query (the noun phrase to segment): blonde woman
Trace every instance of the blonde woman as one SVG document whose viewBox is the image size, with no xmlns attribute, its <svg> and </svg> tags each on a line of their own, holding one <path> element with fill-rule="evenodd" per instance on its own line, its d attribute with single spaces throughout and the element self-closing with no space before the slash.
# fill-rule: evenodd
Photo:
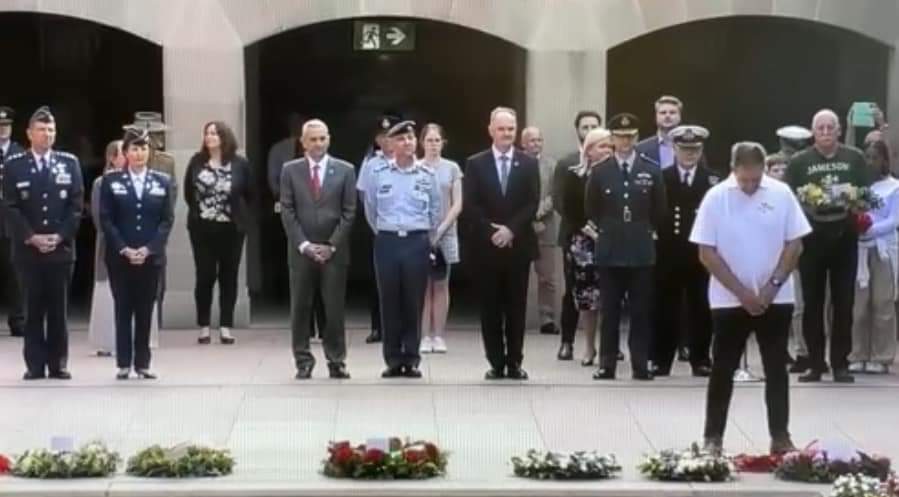
<svg viewBox="0 0 899 497">
<path fill-rule="evenodd" d="M 585 334 L 585 351 L 581 364 L 586 367 L 594 365 L 597 356 L 596 341 L 596 331 L 599 318 L 599 292 L 598 271 L 594 261 L 594 240 L 597 234 L 585 215 L 584 198 L 586 183 L 594 167 L 598 166 L 612 155 L 613 149 L 610 132 L 603 128 L 597 128 L 587 134 L 583 143 L 580 163 L 571 167 L 564 178 L 562 214 L 569 226 L 581 228 L 572 234 L 569 241 L 570 250 L 566 252 L 567 261 L 574 287 L 572 294 L 575 306 L 580 312 L 579 319 Z"/>
<path fill-rule="evenodd" d="M 441 221 L 435 237 L 436 245 L 446 262 L 433 268 L 428 280 L 423 307 L 421 353 L 447 353 L 447 347 L 444 336 L 450 302 L 449 287 L 451 265 L 460 262 L 456 221 L 462 210 L 462 179 L 463 175 L 459 166 L 456 162 L 443 158 L 441 154 L 446 142 L 443 129 L 440 125 L 431 123 L 424 126 L 420 139 L 424 152 L 424 163 L 435 172 L 441 195 Z"/>
</svg>

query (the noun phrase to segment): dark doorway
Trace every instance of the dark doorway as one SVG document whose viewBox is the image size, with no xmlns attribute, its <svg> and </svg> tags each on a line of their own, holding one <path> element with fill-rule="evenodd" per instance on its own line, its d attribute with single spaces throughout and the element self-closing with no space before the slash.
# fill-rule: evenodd
<svg viewBox="0 0 899 497">
<path fill-rule="evenodd" d="M 489 111 L 497 105 L 509 105 L 523 113 L 525 98 L 525 51 L 516 45 L 484 33 L 455 25 L 432 21 L 416 20 L 416 49 L 410 52 L 374 53 L 353 50 L 353 20 L 342 20 L 303 27 L 260 41 L 246 48 L 248 141 L 247 151 L 259 175 L 259 186 L 261 190 L 259 260 L 250 262 L 250 285 L 254 312 L 273 305 L 283 308 L 288 298 L 285 241 L 279 219 L 273 213 L 273 200 L 263 172 L 269 147 L 287 135 L 285 121 L 289 112 L 324 119 L 330 125 L 332 138 L 331 154 L 359 165 L 372 139 L 375 124 L 384 110 L 392 110 L 421 124 L 432 121 L 444 125 L 450 142 L 444 155 L 463 164 L 466 157 L 490 145 L 486 130 Z M 349 294 L 352 300 L 366 295 L 370 284 L 370 257 L 365 239 L 366 224 L 359 215 L 354 232 Z M 465 270 L 453 271 L 453 285 L 457 288 L 465 285 Z"/>
<path fill-rule="evenodd" d="M 610 114 L 626 111 L 636 113 L 642 121 L 641 137 L 655 132 L 653 101 L 662 94 L 678 95 L 685 103 L 684 122 L 707 126 L 712 134 L 706 151 L 711 165 L 727 170 L 731 143 L 741 140 L 760 141 L 771 151 L 779 149 L 775 132 L 778 127 L 789 124 L 809 125 L 814 112 L 823 107 L 831 108 L 844 119 L 853 101 L 878 102 L 884 107 L 887 88 L 889 48 L 873 39 L 846 30 L 808 21 L 767 17 L 733 17 L 684 24 L 645 35 L 611 49 L 608 53 L 608 75 L 607 106 Z"/>
<path fill-rule="evenodd" d="M 0 104 L 12 106 L 18 112 L 13 134 L 15 140 L 27 147 L 25 132 L 29 115 L 40 105 L 49 105 L 56 116 L 58 132 L 56 148 L 73 153 L 79 157 L 87 190 L 100 172 L 104 162 L 103 155 L 106 143 L 122 136 L 122 125 L 131 121 L 134 112 L 140 110 L 162 110 L 163 100 L 161 46 L 120 30 L 92 22 L 64 16 L 29 13 L 0 13 L 0 44 L 4 69 L 0 87 Z M 95 230 L 90 218 L 85 218 L 82 222 L 77 244 L 78 257 L 72 287 L 72 299 L 77 315 L 85 312 L 92 291 Z"/>
</svg>

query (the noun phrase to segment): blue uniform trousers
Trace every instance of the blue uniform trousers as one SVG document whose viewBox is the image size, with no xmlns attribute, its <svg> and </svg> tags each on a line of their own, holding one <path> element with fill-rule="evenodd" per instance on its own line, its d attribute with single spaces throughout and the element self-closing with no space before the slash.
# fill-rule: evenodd
<svg viewBox="0 0 899 497">
<path fill-rule="evenodd" d="M 379 290 L 384 359 L 388 367 L 411 366 L 417 367 L 420 361 L 419 347 L 422 310 L 429 271 L 429 253 L 430 243 L 427 231 L 409 231 L 404 237 L 399 233 L 381 231 L 376 235 L 374 246 L 375 270 Z"/>
<path fill-rule="evenodd" d="M 151 357 L 149 342 L 153 308 L 156 300 L 161 266 L 148 261 L 141 265 L 133 265 L 123 258 L 118 257 L 113 261 L 107 260 L 111 287 L 115 305 L 116 337 L 116 359 L 118 368 L 131 368 L 133 363 L 134 369 L 149 369 Z"/>
<path fill-rule="evenodd" d="M 68 341 L 68 334 L 66 322 L 68 291 L 72 273 L 73 264 L 68 262 L 18 262 L 23 265 L 22 271 L 26 281 L 26 303 L 27 307 L 24 343 L 24 357 L 28 371 L 40 375 L 45 374 L 45 370 L 51 374 L 67 369 Z"/>
</svg>

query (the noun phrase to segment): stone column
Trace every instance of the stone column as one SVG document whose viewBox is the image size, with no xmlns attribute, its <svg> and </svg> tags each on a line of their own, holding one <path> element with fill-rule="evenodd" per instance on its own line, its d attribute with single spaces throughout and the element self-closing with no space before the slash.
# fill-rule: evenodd
<svg viewBox="0 0 899 497">
<path fill-rule="evenodd" d="M 606 122 L 606 51 L 538 50 L 528 50 L 526 78 L 526 110 L 527 122 L 519 123 L 520 127 L 533 124 L 542 130 L 545 142 L 545 154 L 555 159 L 562 157 L 577 148 L 577 138 L 573 120 L 578 111 L 588 109 L 598 111 Z M 538 312 L 536 288 L 536 275 L 532 273 L 529 288 L 527 325 L 530 330 L 540 326 Z M 561 254 L 560 250 L 556 263 L 557 271 L 556 285 L 560 302 L 564 289 Z M 558 325 L 559 313 L 557 307 L 556 318 Z"/>
<path fill-rule="evenodd" d="M 164 113 L 169 129 L 167 133 L 167 149 L 176 156 L 179 189 L 183 181 L 188 159 L 200 148 L 203 124 L 212 120 L 221 120 L 232 126 L 240 143 L 244 144 L 244 76 L 243 43 L 216 0 L 194 0 L 190 2 L 171 2 L 165 16 L 174 20 L 165 34 L 163 45 Z M 163 311 L 165 328 L 194 328 L 196 319 L 193 294 L 195 268 L 186 227 L 187 209 L 180 191 L 175 224 L 170 237 L 168 249 L 167 289 Z M 246 288 L 246 249 L 240 274 L 238 300 L 235 312 L 235 327 L 246 327 L 249 323 L 249 300 Z M 217 324 L 217 296 L 213 304 L 213 325 Z"/>
<path fill-rule="evenodd" d="M 892 152 L 891 164 L 894 173 L 899 173 L 899 50 L 893 49 L 888 69 L 887 99 L 885 111 L 887 120 L 891 125 L 888 130 L 887 135 L 887 139 Z M 897 39 L 893 46 L 899 46 L 899 39 Z"/>
</svg>

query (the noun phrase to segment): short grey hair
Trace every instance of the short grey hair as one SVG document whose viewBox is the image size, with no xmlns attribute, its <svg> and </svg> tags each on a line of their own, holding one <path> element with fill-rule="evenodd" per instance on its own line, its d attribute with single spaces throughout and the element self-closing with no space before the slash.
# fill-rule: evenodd
<svg viewBox="0 0 899 497">
<path fill-rule="evenodd" d="M 492 123 L 499 114 L 503 113 L 507 113 L 511 115 L 517 122 L 517 114 L 515 110 L 509 107 L 500 106 L 493 109 L 490 114 L 490 122 Z"/>
<path fill-rule="evenodd" d="M 841 127 L 840 126 L 840 121 L 838 116 L 833 110 L 829 109 L 822 109 L 817 112 L 813 117 L 811 125 L 811 128 L 814 129 L 817 122 L 821 119 L 825 118 L 829 118 L 833 120 L 837 128 Z"/>
<path fill-rule="evenodd" d="M 764 147 L 759 142 L 746 141 L 742 141 L 734 144 L 731 149 L 731 161 L 730 159 L 731 170 L 740 165 L 757 164 L 765 169 L 767 153 Z"/>
<path fill-rule="evenodd" d="M 326 123 L 319 119 L 312 119 L 303 123 L 301 136 L 305 136 L 308 131 L 313 128 L 319 128 L 324 129 L 326 133 L 329 133 L 329 129 Z"/>
</svg>

